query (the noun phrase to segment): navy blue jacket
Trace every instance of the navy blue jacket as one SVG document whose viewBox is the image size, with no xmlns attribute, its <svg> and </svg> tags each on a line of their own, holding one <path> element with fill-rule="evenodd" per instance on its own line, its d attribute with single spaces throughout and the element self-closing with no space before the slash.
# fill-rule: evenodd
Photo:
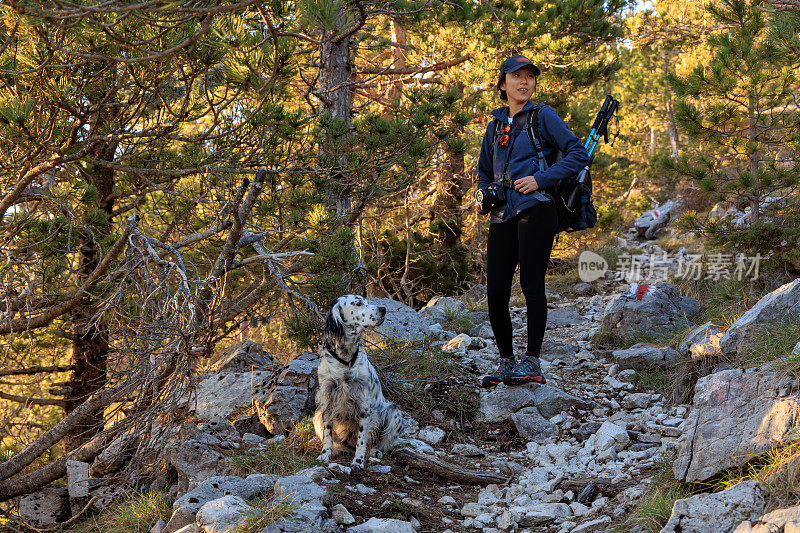
<svg viewBox="0 0 800 533">
<path fill-rule="evenodd" d="M 532 174 L 540 188 L 528 194 L 523 194 L 513 189 L 505 189 L 507 201 L 491 213 L 491 223 L 507 221 L 526 209 L 545 202 L 553 201 L 551 196 L 542 190 L 559 185 L 563 178 L 575 176 L 588 164 L 589 159 L 587 151 L 579 140 L 551 107 L 545 106 L 538 112 L 538 129 L 544 157 L 550 162 L 559 150 L 562 154 L 562 159 L 541 172 L 537 154 L 524 130 L 524 123 L 520 124 L 520 134 L 513 138 L 504 146 L 499 144 L 500 135 L 496 144 L 493 157 L 490 156 L 490 147 L 494 134 L 494 120 L 488 124 L 482 143 L 478 164 L 478 188 L 484 187 L 493 181 L 499 182 L 504 168 L 508 161 L 508 177 L 515 180 Z M 492 111 L 492 115 L 504 124 L 508 124 L 509 107 L 505 106 Z M 530 100 L 514 118 L 515 126 L 518 121 L 525 120 L 526 112 L 535 105 Z"/>
</svg>

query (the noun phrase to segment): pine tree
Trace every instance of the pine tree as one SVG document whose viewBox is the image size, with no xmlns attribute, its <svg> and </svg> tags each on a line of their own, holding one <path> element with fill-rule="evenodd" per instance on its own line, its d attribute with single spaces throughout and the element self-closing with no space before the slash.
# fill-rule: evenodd
<svg viewBox="0 0 800 533">
<path fill-rule="evenodd" d="M 695 180 L 702 188 L 721 200 L 750 208 L 750 228 L 745 231 L 724 224 L 708 223 L 704 227 L 722 243 L 737 243 L 745 249 L 765 252 L 786 239 L 780 234 L 793 231 L 775 220 L 763 220 L 764 209 L 784 209 L 797 184 L 796 174 L 776 164 L 776 155 L 791 139 L 796 112 L 792 108 L 798 85 L 795 57 L 793 62 L 769 36 L 765 14 L 754 0 L 723 0 L 706 6 L 709 13 L 722 29 L 708 37 L 707 43 L 712 53 L 711 58 L 686 77 L 670 76 L 669 82 L 679 98 L 676 113 L 677 122 L 694 143 L 692 154 L 675 162 L 664 161 L 666 167 Z M 699 225 L 697 218 L 687 220 Z"/>
</svg>

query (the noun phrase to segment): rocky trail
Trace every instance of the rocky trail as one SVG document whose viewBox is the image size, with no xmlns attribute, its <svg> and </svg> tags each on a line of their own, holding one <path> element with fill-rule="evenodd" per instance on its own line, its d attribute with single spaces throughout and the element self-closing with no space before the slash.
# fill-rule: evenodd
<svg viewBox="0 0 800 533">
<path fill-rule="evenodd" d="M 284 366 L 250 340 L 233 346 L 199 383 L 190 418 L 171 435 L 159 459 L 167 466 L 161 476 L 144 488 L 165 490 L 176 497 L 171 517 L 153 526 L 153 533 L 234 532 L 267 505 L 281 510 L 276 521 L 243 531 L 270 532 L 384 532 L 539 531 L 544 532 L 647 531 L 630 518 L 636 503 L 646 493 L 656 471 L 672 460 L 676 478 L 686 482 L 703 481 L 785 441 L 800 420 L 800 402 L 791 386 L 767 369 L 737 370 L 720 363 L 697 382 L 693 404 L 680 404 L 640 385 L 649 375 L 672 372 L 679 357 L 702 353 L 720 353 L 720 346 L 739 346 L 759 323 L 799 307 L 800 279 L 778 288 L 727 329 L 705 324 L 690 331 L 676 349 L 655 344 L 637 344 L 625 350 L 594 345 L 597 331 L 612 329 L 620 335 L 685 328 L 700 306 L 668 283 L 650 287 L 639 299 L 611 272 L 604 278 L 548 294 L 548 322 L 541 362 L 548 384 L 479 390 L 480 377 L 495 369 L 499 358 L 485 314 L 453 298 L 435 298 L 419 312 L 392 300 L 372 299 L 388 308 L 387 319 L 375 332 L 378 337 L 411 340 L 402 356 L 375 349 L 373 356 L 386 374 L 388 394 L 412 415 L 409 437 L 416 439 L 418 449 L 466 468 L 501 473 L 508 481 L 483 487 L 447 480 L 387 457 L 371 458 L 366 472 L 350 472 L 348 456 L 323 466 L 312 463 L 320 447 L 309 431 L 307 417 L 313 409 L 317 355 L 305 352 Z M 700 494 L 678 502 L 666 532 L 739 531 L 766 511 L 762 487 L 749 481 L 715 494 Z M 20 510 L 26 522 L 43 527 L 64 516 L 66 507 L 85 502 L 72 493 L 77 477 L 67 487 L 48 489 L 23 498 Z M 131 447 L 118 441 L 91 464 L 92 476 L 109 475 L 123 466 Z M 526 308 L 512 307 L 516 352 L 524 353 Z M 88 493 L 102 509 L 114 496 L 114 489 L 90 480 Z M 416 379 L 398 368 L 439 364 L 426 379 Z M 456 316 L 468 334 L 446 330 Z M 766 515 L 773 523 L 789 523 L 792 507 L 789 515 Z"/>
</svg>

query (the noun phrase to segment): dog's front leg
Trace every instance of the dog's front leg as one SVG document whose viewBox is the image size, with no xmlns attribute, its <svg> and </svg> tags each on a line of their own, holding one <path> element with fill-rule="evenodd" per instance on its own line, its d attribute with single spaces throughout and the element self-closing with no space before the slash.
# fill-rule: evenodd
<svg viewBox="0 0 800 533">
<path fill-rule="evenodd" d="M 369 445 L 370 436 L 373 432 L 376 422 L 375 417 L 370 413 L 360 413 L 359 422 L 359 429 L 354 459 L 351 464 L 351 468 L 359 470 L 363 470 L 366 463 L 366 456 Z"/>
<path fill-rule="evenodd" d="M 324 414 L 324 410 L 317 410 L 313 420 L 316 432 L 318 436 L 322 435 L 322 453 L 317 457 L 317 461 L 325 463 L 329 462 L 333 443 L 332 434 L 332 428 L 330 420 L 326 420 Z"/>
</svg>

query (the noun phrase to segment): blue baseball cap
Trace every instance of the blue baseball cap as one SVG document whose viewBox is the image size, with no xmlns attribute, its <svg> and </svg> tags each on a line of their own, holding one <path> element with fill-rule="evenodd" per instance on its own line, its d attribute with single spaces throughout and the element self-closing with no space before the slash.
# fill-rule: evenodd
<svg viewBox="0 0 800 533">
<path fill-rule="evenodd" d="M 533 63 L 533 62 L 523 55 L 515 55 L 504 60 L 500 67 L 500 74 L 501 76 L 506 73 L 514 72 L 522 68 L 530 68 L 536 77 L 541 74 L 540 68 Z"/>
</svg>

